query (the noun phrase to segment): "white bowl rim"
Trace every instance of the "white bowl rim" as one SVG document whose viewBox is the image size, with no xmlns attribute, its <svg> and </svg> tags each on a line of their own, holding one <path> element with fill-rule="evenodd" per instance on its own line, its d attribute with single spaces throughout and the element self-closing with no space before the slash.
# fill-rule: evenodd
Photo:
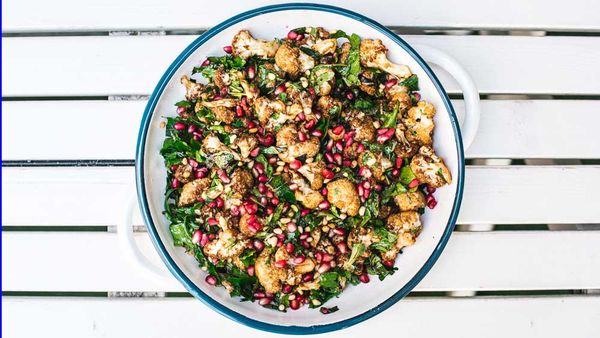
<svg viewBox="0 0 600 338">
<path fill-rule="evenodd" d="M 362 15 L 343 8 L 328 5 L 305 3 L 290 3 L 266 6 L 244 12 L 228 19 L 205 32 L 184 49 L 164 73 L 154 90 L 145 109 L 142 119 L 137 141 L 135 166 L 137 194 L 141 212 L 149 234 L 159 255 L 172 274 L 178 279 L 191 294 L 222 315 L 250 327 L 270 332 L 286 334 L 313 334 L 329 332 L 349 327 L 379 314 L 407 295 L 425 276 L 440 256 L 454 229 L 462 198 L 464 183 L 464 152 L 458 119 L 446 91 L 431 69 L 412 47 L 406 42 L 384 26 Z M 442 236 L 432 253 L 415 275 L 393 295 L 378 305 L 354 317 L 328 324 L 308 326 L 285 326 L 263 322 L 243 315 L 222 305 L 198 288 L 177 265 L 164 246 L 151 216 L 147 198 L 144 171 L 144 159 L 146 140 L 154 109 L 168 82 L 179 67 L 192 53 L 215 35 L 231 25 L 262 14 L 286 10 L 314 10 L 342 15 L 368 25 L 385 35 L 406 51 L 422 68 L 432 81 L 448 112 L 456 143 L 458 164 L 457 187 L 451 213 Z"/>
</svg>

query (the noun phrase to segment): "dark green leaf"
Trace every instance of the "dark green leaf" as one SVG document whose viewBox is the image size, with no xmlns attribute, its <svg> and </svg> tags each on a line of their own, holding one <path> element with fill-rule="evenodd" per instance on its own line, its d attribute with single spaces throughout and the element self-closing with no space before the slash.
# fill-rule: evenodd
<svg viewBox="0 0 600 338">
<path fill-rule="evenodd" d="M 170 231 L 173 237 L 175 245 L 184 247 L 188 250 L 192 250 L 194 248 L 194 244 L 192 242 L 192 238 L 185 224 L 178 223 L 180 224 L 170 224 Z"/>
<path fill-rule="evenodd" d="M 400 85 L 408 87 L 410 91 L 415 91 L 419 90 L 418 78 L 416 74 L 413 74 L 408 78 L 400 82 Z"/>
</svg>

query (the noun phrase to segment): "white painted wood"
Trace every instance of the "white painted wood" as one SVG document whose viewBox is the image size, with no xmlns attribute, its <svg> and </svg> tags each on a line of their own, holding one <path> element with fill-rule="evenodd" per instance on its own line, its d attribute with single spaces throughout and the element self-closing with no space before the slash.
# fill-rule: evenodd
<svg viewBox="0 0 600 338">
<path fill-rule="evenodd" d="M 546 296 L 542 297 L 413 298 L 407 298 L 365 323 L 359 324 L 348 329 L 329 333 L 323 337 L 371 337 L 388 335 L 392 332 L 401 332 L 402 336 L 419 337 L 484 337 L 488 338 L 529 337 L 561 338 L 566 337 L 595 337 L 600 329 L 600 296 Z M 196 334 L 212 337 L 292 337 L 263 332 L 248 328 L 229 320 L 213 311 L 195 299 L 187 298 L 148 299 L 63 298 L 3 297 L 2 302 L 4 309 L 2 331 L 4 337 L 21 338 L 48 336 L 59 336 L 63 338 L 108 337 L 183 337 Z"/>
<path fill-rule="evenodd" d="M 469 166 L 466 171 L 465 190 L 458 222 L 462 224 L 484 223 L 499 224 L 531 224 L 562 223 L 579 224 L 600 222 L 600 210 L 597 206 L 600 196 L 600 166 Z M 125 201 L 133 191 L 134 177 L 133 168 L 128 167 L 72 168 L 67 167 L 59 168 L 46 167 L 38 168 L 27 168 L 3 167 L 3 173 L 2 195 L 11 197 L 2 199 L 3 225 L 113 225 L 120 221 Z"/>
<path fill-rule="evenodd" d="M 3 128 L 2 139 L 4 146 L 2 160 L 39 160 L 116 159 L 134 159 L 137 131 L 146 101 L 98 101 L 14 101 L 2 102 L 2 120 Z M 589 138 L 596 133 L 600 120 L 600 101 L 558 100 L 483 100 L 482 113 L 478 135 L 466 154 L 468 158 L 600 158 L 600 138 Z M 457 112 L 463 111 L 462 100 L 453 100 Z"/>
<path fill-rule="evenodd" d="M 139 0 L 125 2 L 114 0 L 102 1 L 98 0 L 90 1 L 61 0 L 50 2 L 37 0 L 3 2 L 3 32 L 38 31 L 138 30 L 195 29 L 210 27 L 240 12 L 269 4 L 282 3 L 274 0 L 242 1 L 223 1 L 217 6 L 208 1 L 177 0 L 168 2 L 156 0 L 145 1 Z M 569 2 L 569 6 L 564 6 L 564 2 L 537 0 L 524 2 L 516 0 L 497 2 L 466 0 L 447 2 L 428 0 L 414 2 L 407 6 L 404 2 L 392 1 L 379 2 L 377 7 L 368 2 L 353 0 L 343 1 L 317 1 L 344 7 L 372 18 L 386 25 L 406 27 L 504 29 L 523 29 L 574 30 L 581 31 L 600 30 L 600 25 L 596 14 L 600 11 L 600 7 L 597 2 L 588 0 L 577 0 Z"/>
<path fill-rule="evenodd" d="M 196 36 L 87 36 L 83 37 L 53 37 L 3 38 L 2 63 L 3 68 L 2 81 L 11 85 L 3 87 L 3 96 L 48 96 L 149 94 L 167 67 L 175 58 Z M 407 42 L 434 46 L 446 52 L 458 60 L 471 75 L 482 93 L 600 94 L 600 79 L 593 70 L 597 68 L 597 61 L 600 57 L 600 37 L 530 37 L 508 36 L 406 36 Z M 442 71 L 437 72 L 447 91 L 454 93 L 458 91 L 457 84 Z"/>
<path fill-rule="evenodd" d="M 422 291 L 473 290 L 531 290 L 600 288 L 600 270 L 588 268 L 600 265 L 600 231 L 504 231 L 500 232 L 454 232 L 441 258 L 415 290 Z M 3 291 L 185 291 L 176 279 L 158 280 L 133 266 L 124 257 L 119 247 L 116 234 L 99 232 L 3 232 L 4 239 L 2 255 Z M 152 246 L 148 233 L 138 233 L 136 238 L 142 250 L 158 266 L 165 268 Z"/>
</svg>

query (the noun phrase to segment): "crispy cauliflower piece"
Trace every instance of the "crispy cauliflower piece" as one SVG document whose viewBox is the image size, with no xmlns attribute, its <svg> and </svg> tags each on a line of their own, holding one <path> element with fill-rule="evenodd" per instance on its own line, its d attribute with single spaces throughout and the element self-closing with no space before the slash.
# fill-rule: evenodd
<svg viewBox="0 0 600 338">
<path fill-rule="evenodd" d="M 311 57 L 298 49 L 286 43 L 279 47 L 275 55 L 275 61 L 277 66 L 284 71 L 294 78 L 298 76 L 299 74 L 311 69 L 315 66 L 315 60 Z"/>
<path fill-rule="evenodd" d="M 395 145 L 394 151 L 397 156 L 403 158 L 409 158 L 413 156 L 417 153 L 419 146 L 417 143 L 409 142 L 406 136 L 407 129 L 405 125 L 401 122 L 399 122 L 396 127 L 395 131 L 395 135 L 399 142 Z"/>
<path fill-rule="evenodd" d="M 227 108 L 223 106 L 216 106 L 218 107 L 210 108 L 214 115 L 215 115 L 215 120 L 223 122 L 227 124 L 231 124 L 234 120 L 235 116 L 235 114 L 232 110 Z"/>
<path fill-rule="evenodd" d="M 176 178 L 182 183 L 186 183 L 190 182 L 193 178 L 193 169 L 191 165 L 189 164 L 180 164 L 177 168 L 173 175 Z"/>
<path fill-rule="evenodd" d="M 422 183 L 426 183 L 433 187 L 440 187 L 447 184 L 451 184 L 452 180 L 451 175 L 443 160 L 435 154 L 433 149 L 429 146 L 423 146 L 419 149 L 419 153 L 412 158 L 410 166 L 417 179 Z"/>
<path fill-rule="evenodd" d="M 228 229 L 218 232 L 218 238 L 210 242 L 203 248 L 203 252 L 209 257 L 213 259 L 221 259 L 219 260 L 229 259 L 240 255 L 246 247 L 248 240 L 242 239 L 234 229 Z"/>
<path fill-rule="evenodd" d="M 331 54 L 335 53 L 337 46 L 337 39 L 331 38 L 329 39 L 320 39 L 310 46 L 312 50 L 313 50 L 322 55 Z"/>
<path fill-rule="evenodd" d="M 336 109 L 338 112 L 341 111 L 342 107 L 342 103 L 341 101 L 330 96 L 321 96 L 318 100 L 316 106 L 317 108 L 323 115 L 328 116 L 332 109 Z"/>
<path fill-rule="evenodd" d="M 328 194 L 327 195 L 328 201 L 343 212 L 350 216 L 356 216 L 360 207 L 360 200 L 355 186 L 350 180 L 344 178 L 327 183 Z"/>
<path fill-rule="evenodd" d="M 248 169 L 240 168 L 236 168 L 232 174 L 231 177 L 230 187 L 233 192 L 243 196 L 253 187 L 254 179 L 251 173 Z"/>
<path fill-rule="evenodd" d="M 259 282 L 264 288 L 266 292 L 272 293 L 276 293 L 280 291 L 282 286 L 281 281 L 285 279 L 287 276 L 286 270 L 282 268 L 278 268 L 273 265 L 275 260 L 271 258 L 269 254 L 269 250 L 263 250 L 256 260 L 255 265 L 255 274 Z"/>
<path fill-rule="evenodd" d="M 433 118 L 435 114 L 435 108 L 431 103 L 423 101 L 419 101 L 416 107 L 413 107 L 408 110 L 407 117 L 403 121 L 407 128 L 407 132 L 405 134 L 407 139 L 412 142 L 419 142 L 425 145 L 432 145 L 432 134 L 434 127 Z"/>
<path fill-rule="evenodd" d="M 298 169 L 297 171 L 307 179 L 310 183 L 311 189 L 316 190 L 320 189 L 323 185 L 324 179 L 322 173 L 323 169 L 325 169 L 325 164 L 320 161 L 318 162 L 313 162 L 305 164 Z"/>
<path fill-rule="evenodd" d="M 279 153 L 279 158 L 288 163 L 299 157 L 304 156 L 308 158 L 314 157 L 318 154 L 320 145 L 318 137 L 312 137 L 307 140 L 303 142 L 299 142 L 289 146 L 287 150 Z"/>
<path fill-rule="evenodd" d="M 185 75 L 181 77 L 181 83 L 185 86 L 186 90 L 186 94 L 185 95 L 186 99 L 191 101 L 194 100 L 198 99 L 202 93 L 205 87 L 203 84 L 197 83 L 186 75 Z"/>
<path fill-rule="evenodd" d="M 402 86 L 397 84 L 387 90 L 386 96 L 389 101 L 388 107 L 391 111 L 397 105 L 399 105 L 399 110 L 402 114 L 412 106 L 412 101 L 408 93 L 408 89 L 406 86 Z"/>
<path fill-rule="evenodd" d="M 412 75 L 412 74 L 408 66 L 395 64 L 389 61 L 386 54 L 387 53 L 387 49 L 379 39 L 374 40 L 372 39 L 362 39 L 360 46 L 360 58 L 361 64 L 365 67 L 377 68 L 401 79 L 405 79 Z"/>
<path fill-rule="evenodd" d="M 271 100 L 265 97 L 258 97 L 254 102 L 254 107 L 258 118 L 261 125 L 265 126 L 268 124 L 269 120 L 274 113 L 284 113 L 286 108 L 285 104 L 280 100 Z"/>
<path fill-rule="evenodd" d="M 344 42 L 341 47 L 339 61 L 340 63 L 345 64 L 347 61 L 351 48 L 352 48 L 350 43 L 348 42 Z"/>
<path fill-rule="evenodd" d="M 315 78 L 317 94 L 321 96 L 325 96 L 330 94 L 333 85 L 335 80 L 335 73 L 332 68 L 322 67 L 314 71 L 314 72 L 311 76 Z"/>
<path fill-rule="evenodd" d="M 307 182 L 297 173 L 293 172 L 292 175 L 292 182 L 299 186 L 294 192 L 296 200 L 300 202 L 308 209 L 313 209 L 317 207 L 324 199 L 320 192 L 313 190 Z"/>
<path fill-rule="evenodd" d="M 361 76 L 359 76 L 360 82 L 359 89 L 368 94 L 368 95 L 375 96 L 377 91 L 377 89 L 373 80 L 374 80 L 374 73 L 370 71 L 366 70 L 361 73 Z"/>
<path fill-rule="evenodd" d="M 365 166 L 369 168 L 376 180 L 380 181 L 385 178 L 384 173 L 387 170 L 393 167 L 393 163 L 385 156 L 381 152 L 369 151 L 365 151 L 359 155 L 358 162 L 361 166 Z"/>
<path fill-rule="evenodd" d="M 394 197 L 394 201 L 401 211 L 416 211 L 420 208 L 424 208 L 426 202 L 424 194 L 420 191 L 413 192 L 408 192 L 399 194 Z"/>
<path fill-rule="evenodd" d="M 213 154 L 226 149 L 228 149 L 220 140 L 217 136 L 213 134 L 208 134 L 203 141 L 203 148 L 205 152 L 209 154 Z"/>
<path fill-rule="evenodd" d="M 187 206 L 195 203 L 205 190 L 210 186 L 211 182 L 211 178 L 204 178 L 198 179 L 187 183 L 183 186 L 178 202 L 178 206 L 181 207 Z"/>
<path fill-rule="evenodd" d="M 288 147 L 294 144 L 298 141 L 297 134 L 297 127 L 293 124 L 287 124 L 280 128 L 276 135 L 276 145 L 279 147 Z"/>
<path fill-rule="evenodd" d="M 415 242 L 417 237 L 422 229 L 419 212 L 411 211 L 403 212 L 397 214 L 393 214 L 388 217 L 387 222 L 387 226 L 392 232 L 398 236 L 395 246 L 388 251 L 382 254 L 382 258 L 385 260 L 394 260 L 401 249 L 407 246 L 412 246 Z"/>
<path fill-rule="evenodd" d="M 307 91 L 303 90 L 298 90 L 293 86 L 289 86 L 286 88 L 286 92 L 290 100 L 295 104 L 299 104 L 302 108 L 302 110 L 306 117 L 312 116 L 313 99 Z M 295 114 L 294 117 L 295 119 Z"/>
<path fill-rule="evenodd" d="M 256 39 L 246 30 L 241 30 L 234 36 L 232 41 L 233 55 L 238 56 L 244 59 L 247 59 L 253 56 L 258 56 L 264 58 L 270 58 L 274 57 L 279 45 L 276 40 L 268 41 L 260 39 Z"/>
<path fill-rule="evenodd" d="M 247 134 L 243 134 L 236 138 L 234 142 L 234 146 L 238 148 L 241 156 L 243 159 L 247 159 L 250 154 L 250 152 L 258 146 L 258 139 L 253 135 Z"/>
<path fill-rule="evenodd" d="M 355 133 L 354 141 L 359 142 L 365 141 L 370 142 L 374 141 L 376 135 L 376 131 L 371 117 L 367 116 L 362 112 L 360 112 L 353 115 L 349 120 L 349 124 L 351 128 Z"/>
<path fill-rule="evenodd" d="M 227 98 L 223 99 L 210 101 L 205 101 L 199 102 L 200 105 L 204 107 L 212 108 L 221 107 L 229 108 L 233 108 L 237 105 L 237 101 L 234 99 Z"/>
</svg>

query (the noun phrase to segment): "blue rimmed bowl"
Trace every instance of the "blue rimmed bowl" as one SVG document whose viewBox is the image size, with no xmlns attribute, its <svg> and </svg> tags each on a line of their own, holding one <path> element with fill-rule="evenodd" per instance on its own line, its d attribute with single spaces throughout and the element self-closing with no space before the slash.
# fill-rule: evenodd
<svg viewBox="0 0 600 338">
<path fill-rule="evenodd" d="M 458 121 L 446 93 L 435 75 L 419 55 L 404 41 L 381 25 L 356 13 L 335 7 L 311 4 L 286 4 L 265 7 L 242 13 L 214 27 L 191 43 L 168 68 L 151 96 L 143 117 L 137 146 L 136 161 L 136 173 L 138 197 L 143 216 L 156 249 L 167 267 L 191 294 L 221 314 L 252 327 L 273 332 L 296 334 L 320 333 L 348 327 L 372 317 L 388 308 L 408 294 L 428 272 L 441 253 L 453 230 L 461 200 L 464 176 L 464 155 Z M 433 103 L 437 109 L 434 143 L 437 152 L 445 161 L 453 176 L 452 184 L 438 190 L 436 194 L 439 203 L 434 210 L 428 210 L 423 217 L 424 228 L 415 245 L 406 249 L 396 262 L 397 272 L 383 281 L 375 280 L 368 284 L 348 287 L 339 297 L 328 302 L 327 306 L 337 305 L 340 310 L 327 315 L 307 308 L 284 313 L 263 308 L 254 303 L 240 301 L 229 296 L 224 288 L 216 288 L 204 283 L 206 273 L 200 269 L 195 259 L 181 248 L 174 246 L 168 222 L 163 213 L 166 173 L 163 160 L 159 152 L 165 136 L 160 124 L 165 116 L 175 115 L 174 103 L 182 99 L 185 93 L 178 80 L 210 55 L 221 55 L 223 46 L 230 45 L 232 36 L 241 29 L 248 29 L 256 37 L 267 39 L 284 36 L 292 28 L 302 26 L 322 26 L 329 30 L 339 29 L 357 34 L 364 38 L 379 38 L 388 47 L 390 60 L 408 65 L 419 78 L 422 98 Z"/>
</svg>

